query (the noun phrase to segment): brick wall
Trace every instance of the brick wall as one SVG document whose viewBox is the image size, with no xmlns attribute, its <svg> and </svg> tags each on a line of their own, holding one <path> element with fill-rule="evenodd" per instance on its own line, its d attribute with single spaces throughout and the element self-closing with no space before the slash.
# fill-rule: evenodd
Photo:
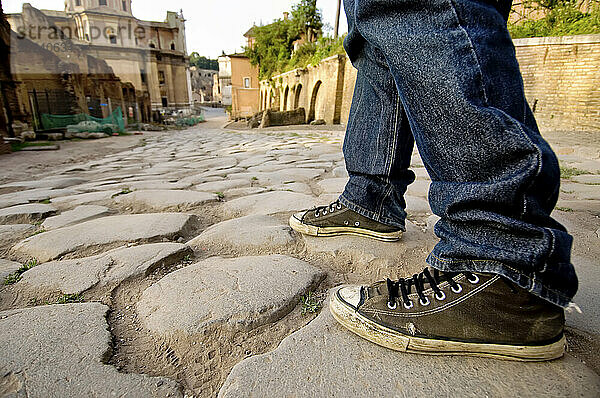
<svg viewBox="0 0 600 398">
<path fill-rule="evenodd" d="M 519 39 L 514 40 L 517 56 L 523 76 L 526 97 L 542 130 L 576 130 L 600 131 L 600 35 L 580 35 L 573 36 Z"/>
</svg>

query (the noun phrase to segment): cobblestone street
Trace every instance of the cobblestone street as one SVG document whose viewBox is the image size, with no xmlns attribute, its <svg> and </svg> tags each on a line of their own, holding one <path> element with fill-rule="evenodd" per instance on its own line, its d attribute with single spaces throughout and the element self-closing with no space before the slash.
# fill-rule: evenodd
<svg viewBox="0 0 600 398">
<path fill-rule="evenodd" d="M 341 149 L 344 131 L 327 126 L 250 130 L 223 127 L 227 119 L 220 113 L 209 111 L 207 122 L 186 130 L 147 134 L 139 147 L 99 156 L 91 161 L 50 168 L 23 181 L 23 169 L 14 171 L 22 180 L 13 180 L 11 167 L 3 162 L 3 178 L 13 181 L 0 186 L 0 279 L 6 283 L 0 286 L 0 396 L 23 397 L 121 396 L 134 397 L 301 397 L 364 396 L 365 386 L 371 396 L 413 397 L 430 396 L 565 396 L 600 397 L 600 312 L 596 293 L 600 280 L 600 145 L 596 142 L 574 144 L 559 133 L 547 135 L 568 175 L 564 175 L 561 198 L 554 216 L 575 236 L 574 261 L 581 287 L 575 301 L 584 313 L 567 313 L 569 349 L 565 358 L 547 363 L 522 363 L 479 358 L 421 356 L 390 351 L 360 339 L 339 326 L 328 312 L 326 296 L 333 286 L 411 275 L 423 269 L 426 256 L 437 241 L 432 229 L 437 219 L 426 202 L 430 180 L 416 152 L 412 162 L 417 178 L 407 195 L 409 221 L 401 242 L 388 243 L 356 237 L 312 238 L 293 233 L 286 222 L 292 212 L 335 201 L 348 180 Z"/>
</svg>

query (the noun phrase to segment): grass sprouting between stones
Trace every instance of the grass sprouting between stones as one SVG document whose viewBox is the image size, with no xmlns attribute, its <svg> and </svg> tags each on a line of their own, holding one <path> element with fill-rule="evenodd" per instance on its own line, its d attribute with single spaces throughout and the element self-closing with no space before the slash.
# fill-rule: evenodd
<svg viewBox="0 0 600 398">
<path fill-rule="evenodd" d="M 222 192 L 215 192 L 215 193 L 217 196 L 219 200 L 223 200 L 225 198 L 225 194 Z"/>
<path fill-rule="evenodd" d="M 84 302 L 84 301 L 83 297 L 79 294 L 64 294 L 64 295 L 58 298 L 53 304 L 60 304 L 79 303 Z"/>
<path fill-rule="evenodd" d="M 319 311 L 322 307 L 322 301 L 317 294 L 313 292 L 309 292 L 308 294 L 300 297 L 300 302 L 302 306 L 301 311 L 301 315 L 305 315 L 309 313 L 313 314 Z"/>
<path fill-rule="evenodd" d="M 572 167 L 564 166 L 560 166 L 560 170 L 561 178 L 565 179 L 569 179 L 575 176 L 586 174 L 589 174 L 586 171 Z"/>
<path fill-rule="evenodd" d="M 3 283 L 5 285 L 12 285 L 16 283 L 22 279 L 22 274 L 40 264 L 37 259 L 31 259 L 25 264 L 21 266 L 18 270 L 6 277 Z"/>
<path fill-rule="evenodd" d="M 134 192 L 128 188 L 123 188 L 121 191 L 111 196 L 111 198 L 114 198 L 119 196 L 128 194 Z"/>
<path fill-rule="evenodd" d="M 564 207 L 556 207 L 556 210 L 564 212 L 573 212 L 573 209 L 572 208 Z"/>
<path fill-rule="evenodd" d="M 28 238 L 41 234 L 47 232 L 45 229 L 40 229 L 40 230 L 35 232 L 28 236 Z"/>
</svg>

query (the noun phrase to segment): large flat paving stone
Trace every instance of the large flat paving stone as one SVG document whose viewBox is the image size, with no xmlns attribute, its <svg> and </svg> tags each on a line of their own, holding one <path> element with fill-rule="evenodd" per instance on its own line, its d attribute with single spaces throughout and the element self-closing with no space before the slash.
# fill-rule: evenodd
<svg viewBox="0 0 600 398">
<path fill-rule="evenodd" d="M 19 241 L 30 234 L 36 230 L 36 226 L 29 224 L 13 224 L 11 225 L 0 225 L 0 246 L 11 245 Z"/>
<path fill-rule="evenodd" d="M 283 225 L 276 219 L 272 217 L 263 215 L 253 215 L 225 221 L 210 227 L 188 243 L 191 247 L 201 249 L 211 248 L 213 250 L 225 249 L 237 252 L 267 252 L 286 248 L 293 244 L 294 240 L 291 234 L 291 229 L 288 225 Z"/>
<path fill-rule="evenodd" d="M 331 193 L 340 194 L 343 192 L 348 181 L 348 178 L 330 178 L 322 181 L 317 184 L 323 193 Z"/>
<path fill-rule="evenodd" d="M 165 239 L 177 239 L 190 233 L 195 220 L 195 216 L 177 213 L 160 213 L 156 214 L 145 214 L 110 216 L 88 221 L 72 226 L 50 231 L 27 238 L 13 247 L 12 251 L 17 257 L 34 258 L 41 262 L 57 259 L 63 255 L 90 248 L 124 242 L 150 242 Z"/>
<path fill-rule="evenodd" d="M 45 188 L 52 189 L 56 189 L 67 188 L 75 185 L 79 185 L 88 182 L 84 179 L 72 177 L 53 177 L 39 180 L 38 179 L 34 180 L 9 183 L 9 184 L 0 185 L 0 189 L 5 188 L 15 188 L 19 187 L 28 189 Z"/>
<path fill-rule="evenodd" d="M 546 363 L 525 363 L 479 358 L 419 355 L 396 352 L 376 345 L 355 335 L 339 325 L 325 308 L 315 320 L 297 332 L 284 339 L 277 349 L 270 353 L 248 358 L 236 365 L 220 390 L 218 398 L 269 397 L 355 397 L 363 396 L 376 397 L 446 397 L 596 397 L 600 395 L 600 377 L 576 359 L 568 355 L 563 359 Z"/>
<path fill-rule="evenodd" d="M 207 182 L 197 185 L 193 188 L 198 191 L 209 192 L 215 193 L 216 192 L 226 192 L 231 189 L 239 188 L 244 187 L 250 187 L 251 183 L 249 179 L 234 179 L 230 180 Z"/>
<path fill-rule="evenodd" d="M 44 263 L 33 268 L 23 274 L 22 279 L 17 285 L 19 290 L 30 291 L 37 293 L 51 293 L 60 292 L 66 294 L 79 294 L 93 288 L 113 287 L 130 278 L 148 275 L 159 267 L 171 265 L 180 260 L 192 251 L 188 246 L 176 243 L 158 243 L 115 249 L 99 255 L 85 258 L 60 261 L 55 261 Z"/>
<path fill-rule="evenodd" d="M 94 205 L 81 205 L 72 210 L 64 212 L 56 216 L 47 218 L 42 224 L 42 228 L 47 231 L 73 225 L 82 222 L 96 218 L 109 215 L 110 211 L 107 207 Z"/>
<path fill-rule="evenodd" d="M 106 364 L 111 351 L 112 339 L 106 319 L 108 307 L 97 303 L 47 306 L 0 312 L 0 368 L 2 372 L 0 376 L 0 391 L 7 396 L 36 398 L 59 397 L 182 397 L 178 384 L 168 379 L 135 374 L 122 374 L 114 367 Z"/>
<path fill-rule="evenodd" d="M 370 280 L 371 278 L 382 279 L 389 277 L 396 278 L 402 276 L 409 276 L 416 272 L 420 272 L 426 265 L 425 260 L 429 251 L 436 241 L 432 234 L 424 232 L 408 220 L 405 225 L 407 230 L 398 242 L 384 242 L 368 238 L 350 235 L 334 237 L 315 237 L 302 235 L 308 254 L 326 254 L 340 260 L 344 267 L 339 271 Z"/>
<path fill-rule="evenodd" d="M 115 202 L 120 204 L 138 206 L 155 210 L 162 210 L 173 209 L 182 210 L 208 203 L 217 201 L 218 197 L 212 193 L 192 191 L 174 190 L 144 190 L 132 192 L 128 194 L 115 197 Z"/>
<path fill-rule="evenodd" d="M 210 326 L 226 327 L 231 330 L 244 331 L 279 319 L 293 309 L 298 302 L 298 298 L 319 282 L 323 275 L 320 270 L 301 260 L 281 255 L 246 257 L 227 259 L 216 257 L 208 259 L 169 274 L 159 281 L 145 290 L 137 306 L 139 317 L 148 329 L 154 333 L 164 335 L 180 332 L 189 335 L 200 333 Z"/>
<path fill-rule="evenodd" d="M 56 210 L 53 206 L 46 204 L 41 204 L 34 203 L 30 204 L 26 204 L 0 209 L 0 224 L 23 224 L 40 220 L 51 215 L 55 214 Z"/>
<path fill-rule="evenodd" d="M 52 199 L 51 203 L 61 207 L 71 208 L 77 206 L 91 203 L 100 202 L 106 201 L 111 199 L 114 195 L 119 193 L 121 190 L 109 190 L 97 192 L 93 192 L 71 195 L 64 196 Z"/>
<path fill-rule="evenodd" d="M 0 258 L 0 286 L 8 276 L 12 274 L 16 271 L 21 268 L 21 264 L 16 262 Z"/>
<path fill-rule="evenodd" d="M 76 194 L 78 192 L 70 188 L 62 189 L 50 189 L 43 188 L 39 189 L 32 189 L 13 193 L 0 195 L 0 208 L 4 208 L 22 204 L 26 204 L 32 202 L 39 202 L 63 196 Z"/>
<path fill-rule="evenodd" d="M 226 202 L 223 206 L 225 213 L 229 215 L 255 215 L 259 214 L 266 215 L 284 212 L 291 212 L 310 208 L 317 204 L 317 200 L 315 197 L 300 193 L 284 191 L 273 191 L 239 198 Z"/>
</svg>

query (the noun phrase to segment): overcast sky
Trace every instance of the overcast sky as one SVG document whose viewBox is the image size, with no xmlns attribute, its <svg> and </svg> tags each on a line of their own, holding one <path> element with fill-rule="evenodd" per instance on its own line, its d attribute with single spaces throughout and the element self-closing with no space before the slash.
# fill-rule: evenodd
<svg viewBox="0 0 600 398">
<path fill-rule="evenodd" d="M 178 11 L 182 8 L 187 21 L 186 26 L 188 52 L 196 51 L 202 55 L 214 58 L 221 54 L 222 50 L 228 53 L 239 51 L 244 44 L 243 34 L 254 24 L 267 24 L 277 18 L 281 18 L 284 11 L 289 11 L 298 0 L 171 0 L 167 2 L 163 0 L 133 0 L 132 9 L 135 17 L 145 20 L 163 21 L 166 16 L 166 11 Z M 324 22 L 329 24 L 333 30 L 336 10 L 337 0 L 318 0 L 317 5 L 322 10 Z M 64 10 L 64 0 L 29 0 L 35 8 Z M 9 0 L 1 0 L 5 13 L 19 12 L 22 8 L 23 1 Z M 345 16 L 342 9 L 340 33 L 347 32 Z"/>
</svg>

